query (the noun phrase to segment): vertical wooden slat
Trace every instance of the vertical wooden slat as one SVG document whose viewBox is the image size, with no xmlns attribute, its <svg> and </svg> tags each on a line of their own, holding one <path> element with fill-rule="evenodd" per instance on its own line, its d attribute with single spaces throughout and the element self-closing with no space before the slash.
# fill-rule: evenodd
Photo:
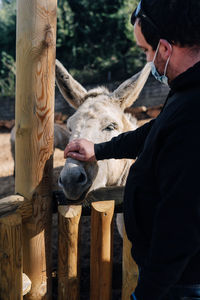
<svg viewBox="0 0 200 300">
<path fill-rule="evenodd" d="M 17 22 L 16 65 L 17 69 L 16 74 L 16 154 L 16 163 L 15 191 L 33 203 L 33 216 L 23 224 L 24 260 L 24 271 L 32 281 L 32 287 L 26 298 L 32 300 L 51 299 L 52 295 L 51 288 L 51 247 L 50 243 L 51 229 L 51 205 L 52 199 L 51 194 L 51 185 L 53 142 L 55 69 L 56 29 L 56 16 L 57 0 L 17 0 Z"/>
<path fill-rule="evenodd" d="M 137 285 L 138 277 L 138 269 L 137 265 L 133 259 L 131 255 L 131 249 L 132 245 L 130 241 L 128 239 L 124 228 L 123 243 L 123 253 L 122 272 L 122 300 L 130 300 L 130 296 L 134 291 Z"/>
<path fill-rule="evenodd" d="M 79 223 L 81 215 L 82 207 L 79 205 L 75 206 L 59 206 L 58 211 L 59 215 L 58 238 L 58 300 L 78 300 L 80 296 L 80 286 L 79 288 L 80 280 L 80 276 L 79 267 L 80 267 L 79 260 Z"/>
<path fill-rule="evenodd" d="M 8 216 L 0 218 L 0 300 L 23 300 L 22 293 L 22 217 L 18 214 L 15 213 Z"/>
<path fill-rule="evenodd" d="M 114 205 L 114 201 L 105 201 L 101 202 L 92 203 L 91 222 L 91 248 L 90 271 L 90 300 L 110 300 L 112 296 L 112 272 L 113 244 L 113 225 Z"/>
</svg>

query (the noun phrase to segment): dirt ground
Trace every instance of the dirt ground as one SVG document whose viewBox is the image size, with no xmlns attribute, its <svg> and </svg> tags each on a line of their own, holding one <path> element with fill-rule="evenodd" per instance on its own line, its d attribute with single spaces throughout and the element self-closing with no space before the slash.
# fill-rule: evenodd
<svg viewBox="0 0 200 300">
<path fill-rule="evenodd" d="M 3 132 L 2 130 L 0 133 L 0 199 L 9 195 L 14 194 L 14 176 L 13 178 L 14 164 L 10 149 L 10 133 L 7 131 Z M 82 243 L 81 252 L 81 300 L 89 300 L 89 276 L 90 246 L 90 217 L 82 217 L 81 223 L 81 232 L 82 230 L 81 239 L 81 245 Z M 122 246 L 122 241 L 119 235 L 115 224 L 114 227 L 114 234 L 113 275 L 113 283 L 112 298 L 116 300 L 121 300 L 121 275 L 122 273 L 121 268 Z M 57 267 L 57 215 L 53 214 L 53 221 L 52 246 L 53 260 L 52 271 L 56 271 Z M 58 176 L 58 175 L 64 164 L 63 152 L 56 148 L 54 155 L 54 170 L 55 172 L 54 177 Z M 56 285 L 57 287 L 56 277 L 53 281 L 54 290 L 53 295 L 54 295 L 53 299 L 56 300 L 57 298 Z M 56 178 L 54 178 L 54 182 L 56 182 Z"/>
</svg>

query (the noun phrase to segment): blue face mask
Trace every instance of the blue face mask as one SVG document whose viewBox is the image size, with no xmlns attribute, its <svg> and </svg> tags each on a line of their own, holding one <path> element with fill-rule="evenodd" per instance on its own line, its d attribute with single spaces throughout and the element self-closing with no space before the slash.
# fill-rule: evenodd
<svg viewBox="0 0 200 300">
<path fill-rule="evenodd" d="M 159 72 L 158 72 L 154 63 L 155 60 L 159 49 L 160 44 L 160 40 L 156 50 L 153 61 L 151 63 L 151 70 L 152 74 L 155 78 L 157 80 L 162 83 L 166 85 L 168 85 L 168 79 L 166 75 L 168 65 L 171 55 L 168 57 L 165 67 L 163 76 L 162 74 L 161 76 Z"/>
</svg>

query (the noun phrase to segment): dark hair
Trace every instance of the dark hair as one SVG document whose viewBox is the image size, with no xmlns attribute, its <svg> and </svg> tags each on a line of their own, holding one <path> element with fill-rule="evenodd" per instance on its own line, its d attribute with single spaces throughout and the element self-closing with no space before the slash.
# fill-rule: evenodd
<svg viewBox="0 0 200 300">
<path fill-rule="evenodd" d="M 145 13 L 159 29 L 159 33 L 155 28 L 149 24 L 148 19 L 146 19 L 141 16 L 138 17 L 142 32 L 146 40 L 152 47 L 155 50 L 161 38 L 168 40 L 171 44 L 175 44 L 181 47 L 186 47 L 200 46 L 200 0 L 142 0 L 141 5 L 142 9 Z"/>
</svg>

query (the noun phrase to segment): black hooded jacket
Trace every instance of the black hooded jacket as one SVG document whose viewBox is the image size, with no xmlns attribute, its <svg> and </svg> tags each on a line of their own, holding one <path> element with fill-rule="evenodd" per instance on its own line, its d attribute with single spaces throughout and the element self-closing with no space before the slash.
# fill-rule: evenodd
<svg viewBox="0 0 200 300">
<path fill-rule="evenodd" d="M 171 90 L 168 96 L 165 106 L 158 117 L 134 131 L 124 133 L 108 142 L 95 145 L 95 153 L 97 160 L 113 158 L 137 158 L 135 162 L 130 169 L 125 189 L 124 200 L 124 216 L 126 229 L 128 237 L 132 243 L 132 255 L 136 262 L 141 268 L 140 279 L 135 294 L 138 300 L 160 300 L 166 295 L 171 286 L 179 284 L 200 284 L 200 62 L 173 80 L 170 86 Z"/>
</svg>

